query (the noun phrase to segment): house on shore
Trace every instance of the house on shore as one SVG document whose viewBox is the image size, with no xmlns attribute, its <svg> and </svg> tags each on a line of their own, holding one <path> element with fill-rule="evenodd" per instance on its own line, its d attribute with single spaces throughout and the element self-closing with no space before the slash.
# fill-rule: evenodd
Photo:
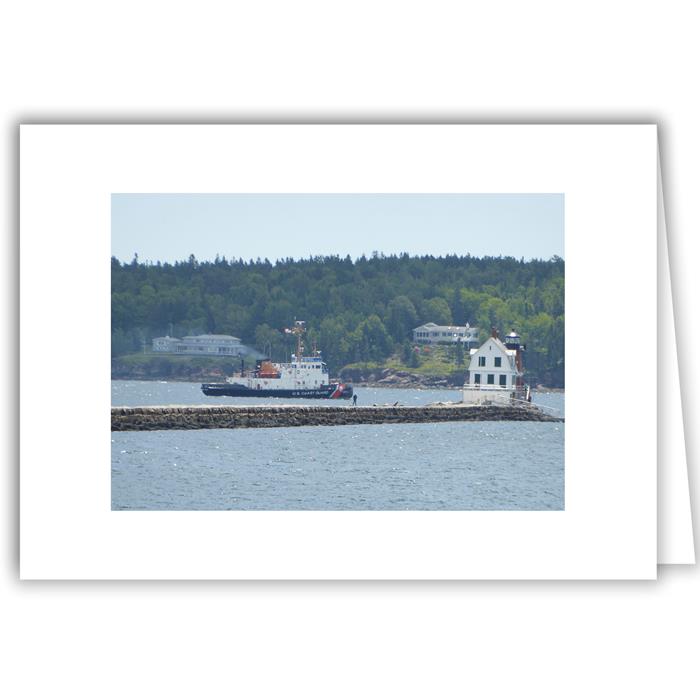
<svg viewBox="0 0 700 700">
<path fill-rule="evenodd" d="M 187 336 L 181 339 L 169 336 L 154 338 L 152 342 L 153 352 L 185 355 L 208 356 L 240 356 L 245 355 L 247 351 L 239 338 L 228 335 L 204 334 L 205 335 Z"/>
<path fill-rule="evenodd" d="M 463 402 L 468 404 L 507 403 L 530 401 L 530 389 L 523 382 L 523 353 L 526 347 L 520 343 L 520 337 L 514 329 L 501 341 L 497 329 L 492 329 L 491 336 L 477 349 L 471 349 L 471 358 L 463 391 Z"/>
<path fill-rule="evenodd" d="M 460 342 L 464 344 L 467 348 L 471 348 L 478 344 L 478 337 L 479 329 L 468 324 L 464 326 L 443 326 L 430 322 L 413 329 L 413 341 L 417 344 L 431 345 L 441 343 L 455 343 Z"/>
</svg>

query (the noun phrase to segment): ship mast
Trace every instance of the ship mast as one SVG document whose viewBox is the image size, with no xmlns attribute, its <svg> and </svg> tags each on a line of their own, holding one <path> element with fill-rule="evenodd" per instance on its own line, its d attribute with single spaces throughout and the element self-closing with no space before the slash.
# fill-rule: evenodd
<svg viewBox="0 0 700 700">
<path fill-rule="evenodd" d="M 296 335 L 297 342 L 296 357 L 297 362 L 301 361 L 303 350 L 303 335 L 305 331 L 305 321 L 301 321 L 295 320 L 294 326 L 291 330 L 292 333 Z"/>
</svg>

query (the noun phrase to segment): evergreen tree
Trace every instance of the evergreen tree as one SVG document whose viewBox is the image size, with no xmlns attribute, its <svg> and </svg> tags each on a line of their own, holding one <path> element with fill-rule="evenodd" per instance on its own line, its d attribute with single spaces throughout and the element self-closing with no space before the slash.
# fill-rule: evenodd
<svg viewBox="0 0 700 700">
<path fill-rule="evenodd" d="M 236 335 L 246 344 L 282 360 L 289 352 L 289 338 L 282 331 L 297 319 L 306 320 L 310 338 L 316 338 L 326 360 L 335 371 L 357 360 L 382 362 L 398 350 L 404 357 L 413 327 L 431 321 L 441 325 L 469 323 L 480 328 L 482 341 L 494 325 L 505 333 L 515 326 L 528 347 L 524 364 L 531 380 L 562 387 L 564 379 L 564 261 L 560 258 L 527 261 L 501 257 L 378 255 L 368 258 L 317 256 L 301 260 L 249 261 L 223 256 L 211 261 L 199 261 L 193 256 L 175 263 L 142 263 L 136 255 L 126 263 L 112 257 L 112 356 L 142 352 L 144 342 L 149 349 L 153 337 L 169 334 L 179 336 L 206 332 Z M 411 362 L 420 358 L 414 352 L 410 354 Z"/>
<path fill-rule="evenodd" d="M 455 361 L 456 365 L 460 367 L 464 365 L 464 347 L 462 341 L 455 342 Z"/>
</svg>

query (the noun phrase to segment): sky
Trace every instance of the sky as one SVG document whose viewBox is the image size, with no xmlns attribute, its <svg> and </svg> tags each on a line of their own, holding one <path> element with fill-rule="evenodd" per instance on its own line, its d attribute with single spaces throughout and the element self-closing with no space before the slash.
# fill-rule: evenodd
<svg viewBox="0 0 700 700">
<path fill-rule="evenodd" d="M 548 259 L 555 255 L 564 258 L 564 194 L 130 194 L 112 194 L 112 255 L 123 261 L 131 261 L 136 253 L 142 262 L 186 260 L 192 253 L 199 261 L 212 260 L 218 255 L 230 258 L 257 259 L 307 258 L 311 255 L 370 256 L 373 252 L 445 255 L 506 256 Z"/>
</svg>

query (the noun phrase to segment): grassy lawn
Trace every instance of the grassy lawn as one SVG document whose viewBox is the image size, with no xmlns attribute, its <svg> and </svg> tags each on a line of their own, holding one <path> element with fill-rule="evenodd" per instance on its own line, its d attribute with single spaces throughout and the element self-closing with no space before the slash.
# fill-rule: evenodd
<svg viewBox="0 0 700 700">
<path fill-rule="evenodd" d="M 466 371 L 469 360 L 466 356 L 463 365 L 457 365 L 454 356 L 454 348 L 447 346 L 432 346 L 427 353 L 421 352 L 418 366 L 414 367 L 405 364 L 399 355 L 393 355 L 382 362 L 359 362 L 346 365 L 345 369 L 356 369 L 370 372 L 387 368 L 391 368 L 398 371 L 405 371 L 410 373 L 428 376 L 446 376 L 458 371 Z"/>
</svg>

